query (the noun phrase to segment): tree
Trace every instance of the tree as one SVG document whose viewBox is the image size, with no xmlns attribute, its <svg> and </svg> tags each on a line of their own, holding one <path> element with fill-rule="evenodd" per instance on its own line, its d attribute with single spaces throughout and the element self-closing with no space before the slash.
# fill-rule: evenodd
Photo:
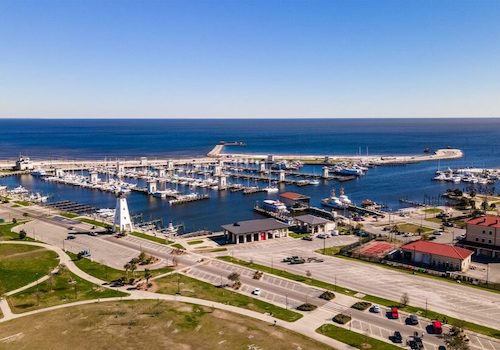
<svg viewBox="0 0 500 350">
<path fill-rule="evenodd" d="M 311 271 L 309 270 L 306 271 L 306 276 L 309 277 L 313 276 L 312 275 Z"/>
<path fill-rule="evenodd" d="M 125 271 L 127 275 L 128 278 L 128 272 L 131 268 L 131 265 L 133 265 L 129 262 L 125 264 L 124 267 Z"/>
<path fill-rule="evenodd" d="M 444 341 L 449 350 L 468 350 L 469 346 L 467 341 L 468 339 L 463 329 L 458 325 L 454 325 L 449 332 L 444 335 Z"/>
<path fill-rule="evenodd" d="M 235 282 L 235 283 L 240 281 L 240 274 L 236 272 L 231 272 L 233 273 L 229 274 L 227 278 L 232 281 Z"/>
<path fill-rule="evenodd" d="M 422 235 L 422 234 L 424 231 L 423 227 L 421 226 L 417 228 L 416 231 L 419 235 L 419 236 Z"/>
<path fill-rule="evenodd" d="M 133 275 L 134 275 L 134 272 L 137 268 L 137 264 L 135 262 L 131 262 L 130 264 L 130 268 L 129 268 Z"/>
<path fill-rule="evenodd" d="M 400 304 L 404 307 L 408 305 L 410 299 L 408 293 L 406 292 L 404 293 L 403 293 L 400 300 Z"/>
<path fill-rule="evenodd" d="M 149 286 L 149 281 L 152 276 L 152 275 L 149 269 L 145 269 L 144 272 L 144 277 L 146 280 L 147 285 Z"/>
<path fill-rule="evenodd" d="M 19 236 L 21 240 L 24 240 L 26 238 L 27 234 L 25 230 L 21 230 L 19 233 Z"/>
<path fill-rule="evenodd" d="M 13 218 L 12 221 L 13 224 L 16 224 L 17 223 L 17 219 L 15 218 Z"/>
</svg>

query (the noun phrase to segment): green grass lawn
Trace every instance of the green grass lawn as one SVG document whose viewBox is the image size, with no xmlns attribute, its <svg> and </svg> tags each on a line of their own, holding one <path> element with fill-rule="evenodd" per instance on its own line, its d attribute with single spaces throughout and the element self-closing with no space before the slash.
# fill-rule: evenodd
<svg viewBox="0 0 500 350">
<path fill-rule="evenodd" d="M 20 200 L 18 201 L 14 201 L 14 203 L 18 204 L 20 206 L 28 206 L 32 205 L 32 203 L 28 201 Z"/>
<path fill-rule="evenodd" d="M 185 247 L 182 245 L 178 243 L 174 243 L 176 244 L 172 244 L 171 247 L 179 249 L 185 250 Z"/>
<path fill-rule="evenodd" d="M 95 285 L 73 274 L 65 268 L 50 279 L 19 293 L 7 298 L 13 312 L 20 313 L 38 309 L 42 309 L 51 306 L 68 303 L 76 301 L 103 298 L 126 296 L 128 294 Z"/>
<path fill-rule="evenodd" d="M 55 268 L 60 263 L 56 253 L 41 247 L 27 245 L 7 244 L 0 244 L 0 277 L 0 295 L 28 284 L 42 277 Z"/>
<path fill-rule="evenodd" d="M 101 222 L 86 218 L 80 218 L 79 221 L 90 224 L 95 226 L 100 227 L 106 228 L 107 227 L 111 225 Z"/>
<path fill-rule="evenodd" d="M 91 260 L 86 258 L 77 259 L 77 255 L 68 251 L 67 254 L 71 257 L 75 264 L 79 268 L 83 271 L 95 277 L 104 281 L 111 281 L 116 280 L 122 277 L 127 275 L 125 270 L 121 270 L 113 268 L 108 266 Z M 153 277 L 172 271 L 172 269 L 167 267 L 151 270 L 150 271 Z M 144 277 L 144 271 L 135 271 L 134 274 L 129 273 L 129 277 Z"/>
<path fill-rule="evenodd" d="M 20 240 L 19 234 L 15 232 L 12 231 L 12 228 L 23 223 L 24 222 L 19 222 L 14 224 L 12 223 L 4 224 L 6 223 L 0 224 L 0 240 Z M 33 241 L 33 239 L 27 237 L 23 240 L 29 241 Z"/>
<path fill-rule="evenodd" d="M 288 236 L 297 239 L 302 239 L 304 237 L 309 236 L 312 234 L 306 233 L 300 233 L 292 231 L 288 231 Z"/>
<path fill-rule="evenodd" d="M 321 249 L 323 248 L 315 250 L 315 252 L 321 254 L 329 256 L 333 256 L 337 255 L 340 251 L 342 247 L 327 247 L 329 248 Z"/>
<path fill-rule="evenodd" d="M 292 322 L 298 320 L 303 315 L 294 311 L 285 309 L 255 298 L 237 293 L 228 289 L 219 288 L 209 283 L 203 282 L 187 276 L 179 274 L 173 274 L 154 280 L 158 287 L 157 293 L 170 294 L 176 294 L 179 286 L 181 295 L 209 300 L 239 307 L 262 313 L 272 313 L 273 317 Z"/>
<path fill-rule="evenodd" d="M 418 231 L 421 227 L 423 229 L 423 233 L 432 233 L 434 230 L 431 228 L 423 226 L 421 226 L 409 223 L 402 223 L 404 224 L 400 224 L 396 225 L 399 231 L 402 232 L 414 233 L 418 233 Z"/>
<path fill-rule="evenodd" d="M 337 290 L 343 294 L 352 295 L 356 294 L 358 292 L 345 288 L 337 287 L 333 284 L 304 276 L 291 273 L 281 269 L 273 268 L 263 265 L 252 263 L 242 260 L 228 256 L 216 257 L 221 260 L 239 265 L 271 274 L 295 281 L 303 283 L 320 288 L 327 290 L 333 291 Z"/>
<path fill-rule="evenodd" d="M 427 209 L 423 209 L 423 212 L 430 214 L 438 214 L 442 212 L 443 210 L 439 208 L 425 208 Z"/>
<path fill-rule="evenodd" d="M 317 329 L 316 332 L 329 337 L 337 340 L 341 342 L 352 346 L 359 349 L 382 350 L 401 350 L 401 348 L 395 345 L 378 340 L 367 336 L 363 334 L 358 333 L 336 326 L 332 324 L 324 324 Z"/>
<path fill-rule="evenodd" d="M 139 232 L 134 231 L 129 233 L 130 235 L 145 239 L 158 243 L 163 244 L 169 244 L 174 243 L 162 237 L 158 237 L 146 234 Z"/>
<path fill-rule="evenodd" d="M 59 214 L 60 216 L 71 219 L 75 218 L 79 216 L 80 215 L 75 213 L 69 212 L 63 212 Z"/>
<path fill-rule="evenodd" d="M 204 242 L 203 240 L 193 240 L 191 241 L 187 241 L 187 244 L 190 245 L 195 245 L 200 244 Z"/>
<path fill-rule="evenodd" d="M 439 218 L 433 217 L 429 217 L 431 218 L 427 218 L 424 220 L 431 222 L 439 224 L 442 224 L 442 220 Z"/>
</svg>

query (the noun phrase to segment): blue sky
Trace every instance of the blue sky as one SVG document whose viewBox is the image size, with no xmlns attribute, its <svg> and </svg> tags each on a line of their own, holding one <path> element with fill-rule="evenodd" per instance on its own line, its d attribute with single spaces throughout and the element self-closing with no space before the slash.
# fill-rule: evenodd
<svg viewBox="0 0 500 350">
<path fill-rule="evenodd" d="M 66 0 L 52 1 L 0 0 L 0 117 L 415 117 L 500 116 L 500 1 L 422 0 L 376 1 L 372 0 L 318 1 L 232 0 L 228 1 L 108 0 Z"/>
</svg>

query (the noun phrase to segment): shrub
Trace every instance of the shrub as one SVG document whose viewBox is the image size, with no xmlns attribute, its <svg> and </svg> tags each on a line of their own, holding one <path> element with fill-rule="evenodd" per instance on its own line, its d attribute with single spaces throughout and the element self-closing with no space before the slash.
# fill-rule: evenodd
<svg viewBox="0 0 500 350">
<path fill-rule="evenodd" d="M 319 298 L 330 301 L 331 300 L 335 298 L 335 294 L 333 292 L 329 291 L 326 291 L 322 293 L 319 297 Z"/>
<path fill-rule="evenodd" d="M 297 309 L 297 310 L 304 311 L 312 311 L 316 309 L 317 307 L 316 305 L 308 303 L 304 303 L 304 304 L 298 306 Z"/>
<path fill-rule="evenodd" d="M 332 318 L 333 322 L 335 322 L 339 324 L 345 324 L 351 321 L 351 317 L 348 315 L 342 314 L 338 314 Z"/>
<path fill-rule="evenodd" d="M 372 304 L 368 302 L 367 302 L 359 301 L 361 302 L 357 302 L 350 307 L 352 308 L 363 311 L 369 308 Z"/>
</svg>

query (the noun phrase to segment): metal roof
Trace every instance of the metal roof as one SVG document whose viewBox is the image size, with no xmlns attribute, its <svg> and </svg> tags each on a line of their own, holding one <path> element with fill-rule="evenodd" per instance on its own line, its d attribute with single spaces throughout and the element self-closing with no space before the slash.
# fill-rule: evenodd
<svg viewBox="0 0 500 350">
<path fill-rule="evenodd" d="M 320 217 L 309 214 L 305 214 L 307 215 L 303 215 L 295 217 L 295 220 L 311 225 L 316 225 L 325 224 L 331 222 L 331 221 Z"/>
<path fill-rule="evenodd" d="M 473 254 L 473 251 L 463 248 L 453 246 L 453 245 L 418 240 L 407 244 L 402 246 L 401 245 L 401 249 L 408 251 L 413 251 L 446 257 L 462 260 L 468 257 Z"/>
<path fill-rule="evenodd" d="M 222 228 L 234 234 L 240 234 L 255 233 L 259 232 L 287 228 L 291 225 L 289 225 L 272 218 L 264 219 L 242 221 L 231 224 L 222 225 Z"/>
</svg>

